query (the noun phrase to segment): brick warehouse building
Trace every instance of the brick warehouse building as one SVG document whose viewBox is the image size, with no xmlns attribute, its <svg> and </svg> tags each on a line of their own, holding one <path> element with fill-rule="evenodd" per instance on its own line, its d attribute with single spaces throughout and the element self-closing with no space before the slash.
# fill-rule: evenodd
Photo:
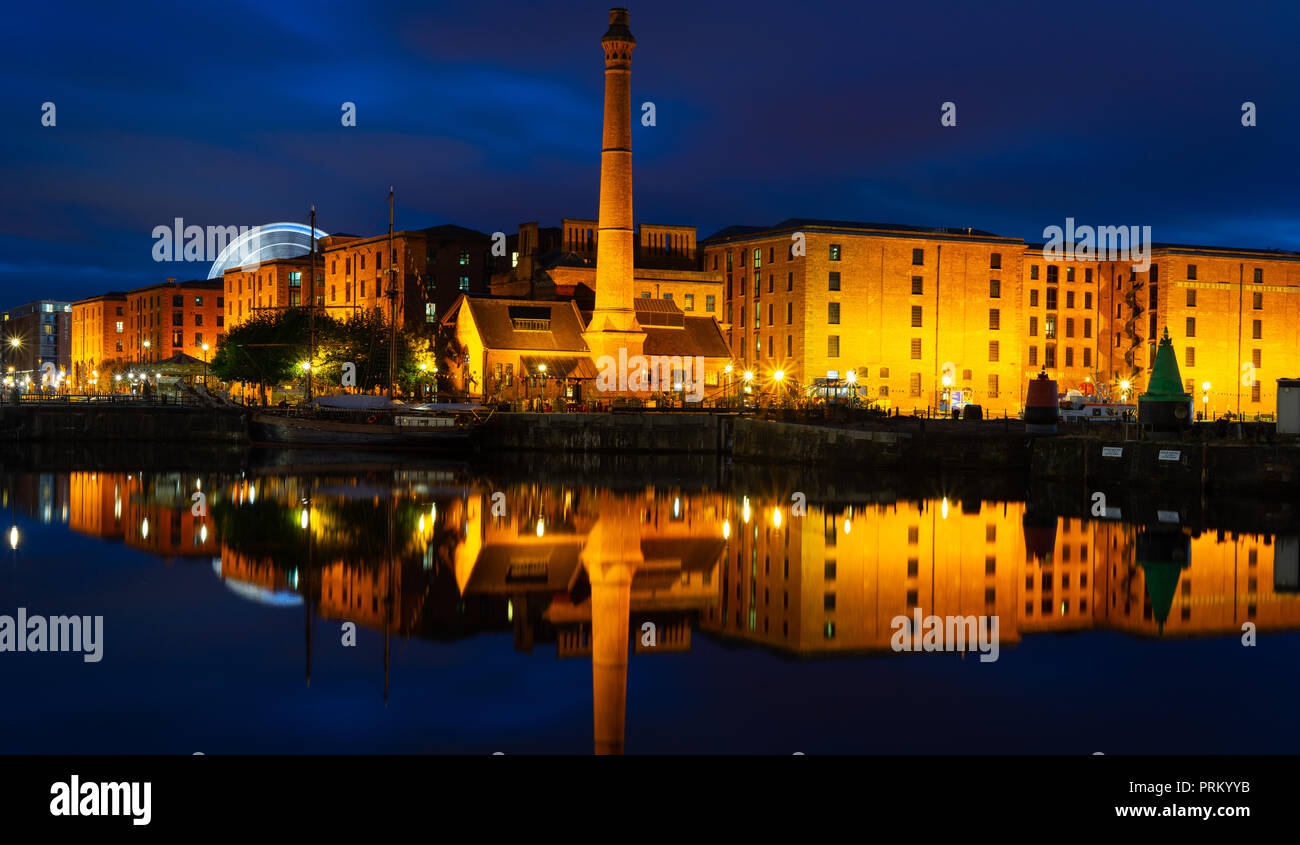
<svg viewBox="0 0 1300 845">
<path fill-rule="evenodd" d="M 1050 261 L 1042 246 L 971 229 L 929 229 L 899 225 L 793 219 L 768 227 L 730 227 L 701 242 L 706 270 L 716 267 L 724 275 L 724 309 L 720 318 L 738 368 L 754 370 L 760 382 L 778 370 L 805 387 L 824 379 L 845 379 L 850 369 L 868 398 L 905 411 L 938 406 L 945 380 L 987 411 L 1019 413 L 1027 380 L 1044 367 L 1062 389 L 1090 393 L 1099 382 L 1120 399 L 1120 382 L 1128 381 L 1132 400 L 1144 387 L 1159 333 L 1168 326 L 1177 346 L 1184 377 L 1200 401 L 1203 382 L 1210 382 L 1209 402 L 1198 405 L 1212 414 L 1273 412 L 1277 378 L 1300 370 L 1300 255 L 1275 251 L 1153 245 L 1150 270 L 1135 273 L 1128 261 Z M 792 249 L 800 232 L 804 249 Z"/>
<path fill-rule="evenodd" d="M 1152 266 L 1145 273 L 1121 272 L 1111 313 L 1119 314 L 1105 339 L 1106 359 L 1118 378 L 1137 372 L 1143 380 L 1154 360 L 1157 339 L 1166 327 L 1174 341 L 1185 389 L 1195 397 L 1197 408 L 1216 418 L 1226 412 L 1248 415 L 1275 412 L 1278 378 L 1300 374 L 1300 254 L 1280 251 L 1157 244 L 1152 251 Z"/>
<path fill-rule="evenodd" d="M 794 219 L 769 227 L 731 227 L 702 242 L 706 268 L 718 267 L 724 276 L 725 305 L 722 321 L 731 323 L 728 340 L 739 369 L 752 370 L 761 384 L 779 369 L 790 383 L 811 387 L 820 379 L 845 379 L 850 369 L 867 395 L 888 407 L 921 408 L 937 405 L 945 368 L 956 387 L 968 386 L 986 410 L 1018 410 L 1024 364 L 1022 344 L 1021 267 L 1024 242 L 979 231 Z"/>
<path fill-rule="evenodd" d="M 225 327 L 232 328 L 262 312 L 268 312 L 307 305 L 311 261 L 307 255 L 299 257 L 274 259 L 255 264 L 227 269 L 223 275 Z M 316 268 L 318 280 L 324 280 L 319 255 Z"/>
<path fill-rule="evenodd" d="M 126 292 L 110 292 L 73 303 L 71 307 L 71 364 L 69 375 L 73 385 L 84 387 L 98 380 L 97 373 L 106 363 L 123 359 L 125 355 L 127 333 Z"/>
<path fill-rule="evenodd" d="M 218 279 L 181 282 L 166 282 L 133 290 L 126 294 L 126 360 L 132 362 L 152 362 L 167 359 L 180 352 L 199 361 L 214 353 L 219 335 L 224 334 L 224 282 Z M 205 343 L 211 348 L 206 352 L 201 348 Z"/>
<path fill-rule="evenodd" d="M 485 293 L 497 260 L 491 254 L 492 239 L 484 233 L 450 224 L 418 230 L 394 232 L 392 238 L 392 256 L 386 261 L 384 257 L 389 241 L 387 234 L 363 238 L 338 234 L 321 240 L 317 270 L 324 273 L 323 289 L 317 295 L 330 315 L 340 319 L 362 310 L 379 308 L 387 320 L 389 311 L 383 280 L 390 265 L 399 268 L 397 315 L 398 326 L 410 331 L 432 327 L 463 293 Z"/>
</svg>

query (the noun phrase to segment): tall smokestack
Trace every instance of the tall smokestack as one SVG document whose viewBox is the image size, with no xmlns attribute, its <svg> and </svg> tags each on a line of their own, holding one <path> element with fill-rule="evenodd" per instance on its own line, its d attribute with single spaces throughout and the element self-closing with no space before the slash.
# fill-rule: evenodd
<svg viewBox="0 0 1300 845">
<path fill-rule="evenodd" d="M 636 41 L 628 27 L 629 13 L 625 8 L 611 9 L 609 28 L 601 40 L 605 56 L 605 92 L 594 311 L 587 329 L 589 347 L 594 358 L 604 354 L 617 355 L 618 347 L 627 347 L 629 355 L 640 354 L 644 339 L 633 308 L 634 244 L 632 203 L 630 61 Z"/>
</svg>

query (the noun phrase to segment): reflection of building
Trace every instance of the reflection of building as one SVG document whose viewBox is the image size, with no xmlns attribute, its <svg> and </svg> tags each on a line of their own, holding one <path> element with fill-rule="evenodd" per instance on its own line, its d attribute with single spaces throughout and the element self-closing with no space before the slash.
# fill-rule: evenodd
<svg viewBox="0 0 1300 845">
<path fill-rule="evenodd" d="M 1242 623 L 1253 622 L 1262 630 L 1300 628 L 1300 596 L 1288 589 L 1289 570 L 1274 572 L 1274 545 L 1268 536 L 1207 534 L 1192 538 L 1176 525 L 1159 530 L 1117 522 L 1055 517 L 1055 530 L 1045 533 L 1024 519 L 1025 503 L 953 503 L 933 501 L 851 509 L 810 507 L 806 517 L 791 517 L 786 509 L 778 522 L 771 501 L 743 500 L 731 504 L 727 553 L 721 595 L 702 623 L 707 630 L 792 652 L 818 654 L 860 650 L 889 650 L 893 618 L 911 615 L 914 608 L 940 616 L 998 615 L 1001 640 L 1006 644 L 1037 633 L 1106 628 L 1144 635 L 1240 634 Z"/>
<path fill-rule="evenodd" d="M 116 541 L 168 559 L 191 557 L 211 558 L 218 553 L 219 545 L 216 531 L 210 517 L 194 515 L 191 496 L 198 488 L 193 477 L 173 473 L 149 475 L 77 471 L 68 474 L 69 528 L 80 533 Z"/>
<path fill-rule="evenodd" d="M 787 505 L 743 498 L 730 507 L 726 563 L 720 601 L 708 611 L 704 626 L 727 637 L 737 636 L 783 650 L 810 653 L 827 653 L 889 649 L 895 616 L 910 616 L 918 606 L 925 615 L 999 616 L 1002 642 L 1016 642 L 1017 554 L 1023 557 L 1018 510 L 1009 515 L 1002 504 L 930 502 L 867 507 L 808 508 L 807 516 L 792 516 Z"/>
</svg>

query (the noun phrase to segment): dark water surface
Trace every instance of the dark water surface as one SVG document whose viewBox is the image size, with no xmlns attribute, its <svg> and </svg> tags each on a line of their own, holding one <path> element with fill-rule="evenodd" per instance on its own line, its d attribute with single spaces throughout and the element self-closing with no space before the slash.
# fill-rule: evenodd
<svg viewBox="0 0 1300 845">
<path fill-rule="evenodd" d="M 1060 753 L 1300 753 L 1293 717 L 1300 702 L 1296 503 L 1187 500 L 1181 493 L 1110 494 L 1111 518 L 1092 518 L 1093 490 L 1035 488 L 1016 479 L 897 479 L 864 474 L 831 481 L 818 473 L 660 461 L 605 466 L 544 461 L 486 468 L 389 458 L 258 454 L 229 470 L 11 472 L 3 476 L 0 616 L 103 616 L 102 660 L 88 664 L 80 654 L 0 651 L 0 753 L 641 753 L 1056 752 Z M 897 652 L 899 622 L 919 609 L 920 616 L 998 618 L 997 660 L 976 641 L 964 652 Z"/>
</svg>

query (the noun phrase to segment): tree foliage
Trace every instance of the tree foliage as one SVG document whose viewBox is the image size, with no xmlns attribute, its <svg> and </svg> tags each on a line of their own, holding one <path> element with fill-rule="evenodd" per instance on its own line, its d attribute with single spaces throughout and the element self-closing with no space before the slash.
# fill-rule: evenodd
<svg viewBox="0 0 1300 845">
<path fill-rule="evenodd" d="M 306 359 L 309 343 L 308 316 L 303 309 L 290 309 L 285 311 L 262 313 L 229 330 L 219 339 L 217 350 L 210 363 L 210 371 L 224 381 L 234 381 L 255 384 L 263 388 L 292 379 L 301 373 L 299 364 Z"/>
<path fill-rule="evenodd" d="M 305 309 L 287 309 L 282 311 L 263 313 L 233 328 L 221 337 L 211 363 L 211 372 L 222 380 L 256 384 L 263 388 L 295 379 L 302 375 L 301 365 L 308 359 L 310 347 L 309 315 Z M 355 364 L 356 389 L 366 391 L 387 386 L 390 332 L 383 314 L 378 308 L 355 312 L 342 321 L 318 312 L 315 319 L 316 347 L 313 370 L 318 393 L 341 388 L 344 363 Z M 398 386 L 411 386 L 420 375 L 419 366 L 425 340 L 399 330 L 397 337 L 395 368 Z"/>
</svg>

